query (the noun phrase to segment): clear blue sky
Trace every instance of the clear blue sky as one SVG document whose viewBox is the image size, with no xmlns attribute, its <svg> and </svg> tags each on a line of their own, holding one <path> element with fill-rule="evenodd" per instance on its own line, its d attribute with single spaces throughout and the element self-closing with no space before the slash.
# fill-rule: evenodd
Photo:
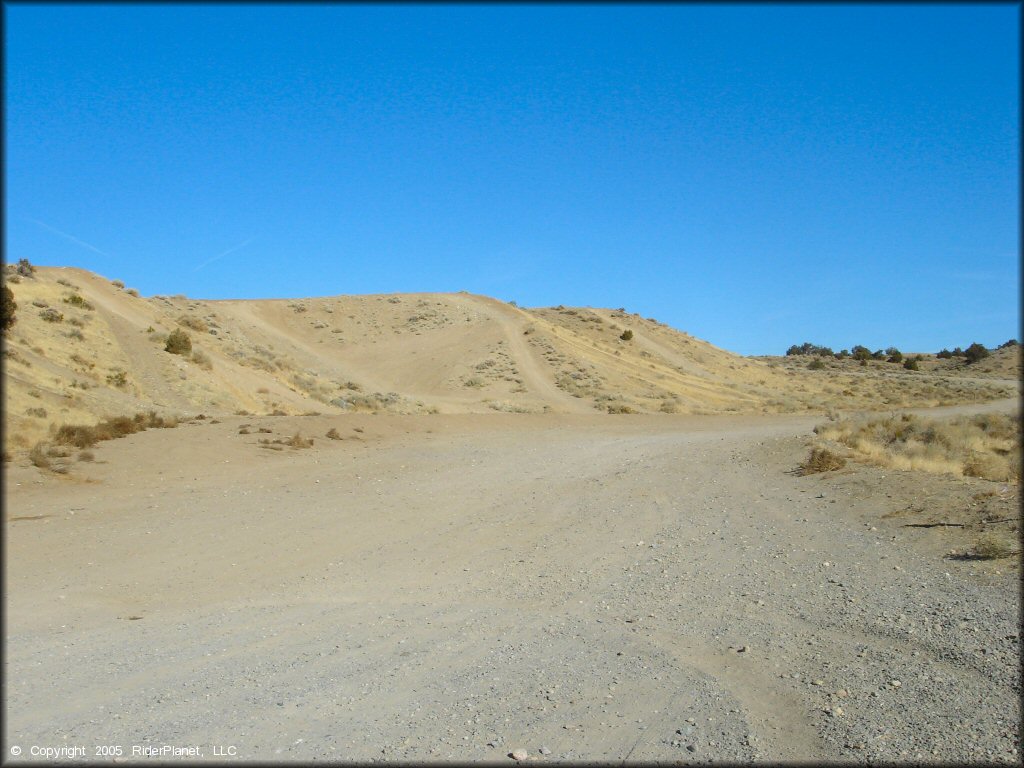
<svg viewBox="0 0 1024 768">
<path fill-rule="evenodd" d="M 360 293 L 467 290 L 536 307 L 556 304 L 625 307 L 742 354 L 780 353 L 805 340 L 838 348 L 859 344 L 919 351 L 1019 338 L 1020 135 L 1018 5 L 469 5 L 4 5 L 5 13 L 6 260 L 85 267 L 142 291 L 202 298 L 268 298 Z"/>
</svg>

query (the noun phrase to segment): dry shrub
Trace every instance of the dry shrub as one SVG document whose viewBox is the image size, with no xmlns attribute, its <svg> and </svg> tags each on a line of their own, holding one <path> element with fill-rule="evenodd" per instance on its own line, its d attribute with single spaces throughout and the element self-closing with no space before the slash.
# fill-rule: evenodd
<svg viewBox="0 0 1024 768">
<path fill-rule="evenodd" d="M 63 299 L 64 303 L 86 310 L 94 310 L 94 306 L 80 295 L 78 294 L 72 294 L 64 298 Z"/>
<path fill-rule="evenodd" d="M 28 457 L 31 463 L 38 468 L 46 470 L 51 468 L 51 463 L 49 458 L 46 453 L 43 443 L 38 443 L 29 452 Z"/>
<path fill-rule="evenodd" d="M 92 446 L 101 441 L 114 439 L 145 430 L 149 428 L 172 428 L 177 426 L 177 421 L 173 419 L 166 419 L 151 411 L 147 414 L 139 413 L 132 417 L 122 416 L 109 418 L 93 426 L 83 425 L 63 425 L 57 429 L 53 439 L 55 443 L 84 449 Z"/>
<path fill-rule="evenodd" d="M 79 461 L 86 462 L 90 462 L 94 461 L 95 457 L 94 453 L 88 450 L 84 450 L 79 453 L 77 457 Z"/>
<path fill-rule="evenodd" d="M 284 444 L 294 448 L 305 448 L 312 447 L 314 443 L 313 438 L 306 439 L 302 438 L 300 433 L 296 432 L 292 437 L 287 440 Z"/>
<path fill-rule="evenodd" d="M 168 335 L 165 345 L 165 351 L 173 354 L 188 355 L 192 350 L 192 346 L 191 339 L 188 334 L 180 329 L 176 329 Z"/>
<path fill-rule="evenodd" d="M 1006 535 L 992 532 L 985 532 L 978 537 L 972 550 L 973 556 L 983 559 L 998 559 L 1010 557 L 1019 553 L 1019 547 L 1013 546 L 1016 542 Z"/>
<path fill-rule="evenodd" d="M 845 458 L 827 448 L 818 446 L 812 449 L 808 457 L 800 466 L 800 475 L 806 475 L 837 470 L 845 466 L 846 462 Z"/>
<path fill-rule="evenodd" d="M 200 350 L 197 349 L 192 352 L 191 360 L 202 369 L 207 370 L 212 370 L 212 362 L 208 356 Z"/>
<path fill-rule="evenodd" d="M 628 405 L 620 403 L 613 403 L 606 406 L 608 414 L 634 414 L 638 412 L 635 409 Z"/>
<path fill-rule="evenodd" d="M 338 433 L 337 429 L 332 427 L 326 434 L 326 437 L 333 440 L 340 440 L 342 436 Z"/>
<path fill-rule="evenodd" d="M 856 457 L 876 465 L 901 470 L 910 470 L 978 477 L 989 480 L 1020 482 L 1021 421 L 1019 416 L 991 413 L 945 419 L 924 418 L 909 414 L 897 416 L 848 419 L 817 426 L 814 431 L 823 438 L 834 440 L 852 449 Z"/>
<path fill-rule="evenodd" d="M 298 449 L 309 448 L 315 444 L 312 438 L 307 439 L 303 438 L 298 432 L 288 439 L 277 439 L 273 440 L 267 439 L 261 439 L 258 441 L 261 447 L 270 448 L 276 450 L 281 450 L 280 446 L 285 446 Z"/>
</svg>

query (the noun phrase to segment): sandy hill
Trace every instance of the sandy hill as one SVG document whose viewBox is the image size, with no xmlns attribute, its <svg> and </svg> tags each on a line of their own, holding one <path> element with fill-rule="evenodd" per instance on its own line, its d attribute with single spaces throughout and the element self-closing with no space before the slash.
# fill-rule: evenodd
<svg viewBox="0 0 1024 768">
<path fill-rule="evenodd" d="M 877 362 L 866 368 L 835 364 L 821 372 L 786 360 L 744 358 L 658 322 L 619 310 L 562 307 L 527 309 L 469 293 L 342 296 L 289 300 L 195 300 L 182 296 L 141 297 L 120 283 L 77 268 L 36 268 L 34 275 L 18 277 L 9 265 L 7 281 L 17 301 L 16 325 L 7 333 L 4 352 L 5 448 L 26 449 L 58 423 L 93 423 L 103 417 L 151 410 L 170 415 L 345 413 L 355 411 L 406 413 L 543 412 L 586 413 L 664 412 L 669 413 L 770 412 L 947 404 L 1015 395 L 1020 350 L 989 361 L 988 380 L 946 367 L 915 372 Z M 193 352 L 183 355 L 166 352 L 167 335 L 179 329 L 189 334 Z"/>
</svg>

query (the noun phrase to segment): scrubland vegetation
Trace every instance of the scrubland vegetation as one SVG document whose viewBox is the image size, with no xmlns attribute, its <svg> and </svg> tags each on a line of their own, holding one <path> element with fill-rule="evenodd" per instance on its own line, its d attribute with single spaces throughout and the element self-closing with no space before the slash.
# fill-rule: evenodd
<svg viewBox="0 0 1024 768">
<path fill-rule="evenodd" d="M 911 470 L 976 477 L 997 481 L 1019 482 L 1021 473 L 1021 419 L 1004 414 L 983 414 L 946 420 L 903 414 L 898 416 L 868 417 L 841 420 L 816 427 L 814 432 L 824 440 L 833 441 L 851 450 L 853 458 L 877 465 L 900 470 Z"/>
</svg>

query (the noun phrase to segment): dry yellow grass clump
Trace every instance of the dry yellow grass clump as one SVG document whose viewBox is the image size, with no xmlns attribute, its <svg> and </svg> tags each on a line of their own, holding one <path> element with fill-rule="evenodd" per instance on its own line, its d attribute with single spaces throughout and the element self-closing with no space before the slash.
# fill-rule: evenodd
<svg viewBox="0 0 1024 768">
<path fill-rule="evenodd" d="M 814 447 L 807 460 L 800 465 L 799 474 L 804 475 L 836 470 L 845 466 L 846 462 L 845 458 L 826 448 L 822 447 Z"/>
<path fill-rule="evenodd" d="M 977 477 L 990 480 L 1020 482 L 1021 417 L 993 413 L 948 419 L 924 418 L 907 413 L 897 416 L 848 419 L 818 426 L 814 431 L 823 439 L 835 441 L 849 447 L 857 458 L 881 466 L 902 470 L 912 470 Z"/>
</svg>

